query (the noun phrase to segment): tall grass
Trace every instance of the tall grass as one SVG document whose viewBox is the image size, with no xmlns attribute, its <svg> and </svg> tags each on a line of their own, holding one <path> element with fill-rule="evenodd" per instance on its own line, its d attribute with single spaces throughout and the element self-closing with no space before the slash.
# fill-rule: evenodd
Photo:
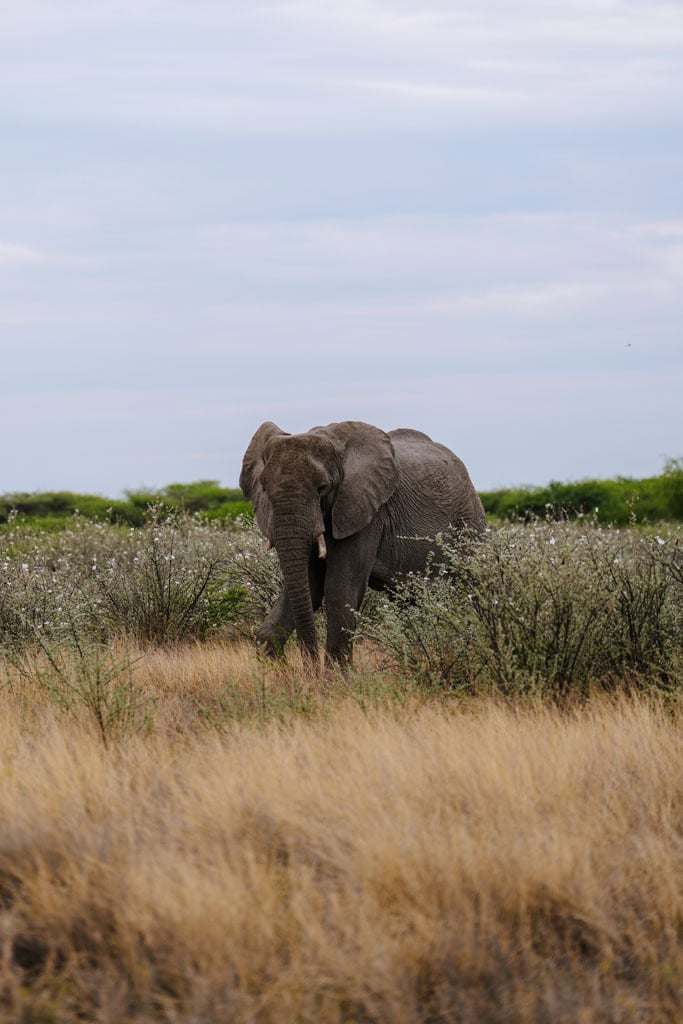
<svg viewBox="0 0 683 1024">
<path fill-rule="evenodd" d="M 176 1022 L 416 1022 L 674 1022 L 683 1015 L 683 776 L 681 718 L 651 702 L 601 700 L 567 714 L 539 705 L 520 709 L 494 702 L 462 704 L 381 701 L 365 712 L 349 697 L 324 695 L 316 681 L 308 680 L 314 708 L 307 717 L 262 716 L 257 706 L 226 732 L 189 708 L 257 678 L 262 665 L 243 652 L 200 645 L 184 652 L 155 652 L 134 668 L 141 690 L 161 704 L 155 731 L 125 736 L 105 748 L 88 718 L 65 717 L 42 693 L 39 682 L 7 685 L 0 692 L 0 1016 L 25 1021 Z M 286 681 L 280 669 L 267 669 L 268 689 L 304 682 L 296 666 Z"/>
</svg>

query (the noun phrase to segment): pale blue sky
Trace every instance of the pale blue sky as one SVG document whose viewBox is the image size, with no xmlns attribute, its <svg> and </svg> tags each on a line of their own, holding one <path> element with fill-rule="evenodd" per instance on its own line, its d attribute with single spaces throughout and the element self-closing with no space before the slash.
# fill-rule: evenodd
<svg viewBox="0 0 683 1024">
<path fill-rule="evenodd" d="M 452 0 L 309 0 L 277 2 L 23 0 L 3 11 L 0 50 L 0 491 L 68 488 L 116 495 L 124 488 L 209 478 L 235 485 L 243 451 L 258 423 L 271 418 L 289 432 L 344 418 L 424 429 L 464 458 L 478 487 L 583 477 L 657 473 L 666 456 L 683 456 L 683 5 L 645 0 Z"/>
</svg>

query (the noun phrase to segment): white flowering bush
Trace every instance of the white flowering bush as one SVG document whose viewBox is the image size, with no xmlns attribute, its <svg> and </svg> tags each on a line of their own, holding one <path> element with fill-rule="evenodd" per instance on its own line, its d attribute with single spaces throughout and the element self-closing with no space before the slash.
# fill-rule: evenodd
<svg viewBox="0 0 683 1024">
<path fill-rule="evenodd" d="M 356 634 L 371 639 L 404 671 L 428 684 L 470 693 L 492 688 L 508 696 L 520 693 L 551 693 L 559 699 L 587 692 L 596 682 L 603 686 L 626 681 L 635 686 L 645 679 L 669 690 L 683 685 L 683 611 L 682 550 L 680 536 L 652 537 L 634 530 L 605 530 L 590 524 L 579 525 L 537 523 L 527 527 L 504 528 L 488 535 L 486 540 L 458 545 L 443 539 L 440 559 L 427 574 L 410 576 L 400 583 L 392 599 L 376 602 L 360 616 Z"/>
<path fill-rule="evenodd" d="M 265 552 L 261 536 L 246 522 L 238 532 L 202 522 L 188 515 L 152 508 L 143 528 L 127 528 L 76 519 L 69 529 L 56 534 L 22 531 L 19 525 L 0 535 L 0 645 L 10 649 L 38 641 L 66 641 L 77 647 L 126 635 L 142 642 L 171 642 L 200 637 L 224 627 L 247 629 L 262 618 L 278 590 L 278 562 Z"/>
<path fill-rule="evenodd" d="M 236 523 L 237 529 L 230 535 L 230 557 L 227 564 L 225 580 L 230 594 L 239 595 L 240 601 L 239 609 L 243 624 L 251 633 L 251 627 L 260 624 L 275 602 L 283 586 L 283 580 L 276 552 L 272 549 L 267 552 L 264 538 L 251 516 L 239 518 Z"/>
<path fill-rule="evenodd" d="M 504 528 L 478 540 L 440 540 L 440 555 L 428 572 L 403 579 L 392 594 L 373 595 L 358 618 L 357 635 L 371 641 L 401 672 L 425 684 L 459 692 L 549 693 L 558 698 L 587 693 L 593 685 L 651 684 L 677 691 L 683 682 L 683 545 L 680 534 L 652 535 L 633 529 L 605 529 L 585 520 L 582 524 L 544 523 Z M 68 530 L 53 534 L 24 529 L 16 522 L 0 534 L 0 647 L 13 655 L 38 644 L 48 655 L 65 643 L 81 655 L 91 679 L 101 679 L 99 648 L 123 637 L 141 644 L 174 643 L 211 634 L 250 636 L 270 609 L 282 585 L 278 561 L 249 518 L 229 529 L 188 516 L 152 508 L 143 527 L 131 528 L 75 519 Z"/>
</svg>

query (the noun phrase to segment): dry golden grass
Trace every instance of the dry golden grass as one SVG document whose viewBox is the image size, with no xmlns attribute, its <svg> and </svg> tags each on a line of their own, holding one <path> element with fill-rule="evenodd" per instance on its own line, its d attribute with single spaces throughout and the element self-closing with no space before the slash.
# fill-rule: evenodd
<svg viewBox="0 0 683 1024">
<path fill-rule="evenodd" d="M 37 661 L 34 679 L 6 666 L 0 701 L 0 1019 L 21 1021 L 318 1022 L 673 1022 L 683 1018 L 683 745 L 680 716 L 646 701 L 602 701 L 570 713 L 530 706 L 381 700 L 377 673 L 370 707 L 361 708 L 360 683 L 304 679 L 297 668 L 264 667 L 249 651 L 216 645 L 150 654 L 134 668 L 137 689 L 156 702 L 152 728 L 131 730 L 105 746 L 87 711 L 65 716 L 45 694 Z"/>
</svg>

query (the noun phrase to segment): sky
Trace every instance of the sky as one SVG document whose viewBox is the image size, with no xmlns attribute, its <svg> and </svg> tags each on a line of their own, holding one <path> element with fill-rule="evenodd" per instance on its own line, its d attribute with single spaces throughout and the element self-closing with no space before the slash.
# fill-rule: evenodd
<svg viewBox="0 0 683 1024">
<path fill-rule="evenodd" d="M 211 478 L 235 487 L 245 447 L 261 421 L 272 420 L 288 433 L 343 419 L 420 428 L 461 455 L 479 489 L 591 477 L 654 475 L 683 448 L 683 2 L 650 0 L 277 0 L 24 0 L 3 9 L 0 42 L 0 492 L 68 489 L 116 496 L 124 490 Z"/>
</svg>

